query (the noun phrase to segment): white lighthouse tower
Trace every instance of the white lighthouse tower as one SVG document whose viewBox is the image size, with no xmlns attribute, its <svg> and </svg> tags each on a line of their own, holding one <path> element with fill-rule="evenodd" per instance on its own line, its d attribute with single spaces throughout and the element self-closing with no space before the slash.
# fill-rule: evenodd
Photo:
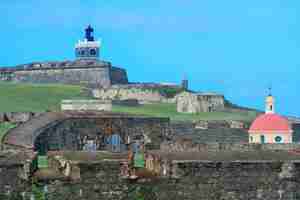
<svg viewBox="0 0 300 200">
<path fill-rule="evenodd" d="M 75 46 L 75 55 L 77 59 L 99 59 L 100 53 L 101 42 L 98 40 L 99 41 L 95 41 L 93 35 L 94 29 L 89 25 L 85 30 L 85 37 L 83 41 L 81 41 L 79 40 L 77 44 Z"/>
</svg>

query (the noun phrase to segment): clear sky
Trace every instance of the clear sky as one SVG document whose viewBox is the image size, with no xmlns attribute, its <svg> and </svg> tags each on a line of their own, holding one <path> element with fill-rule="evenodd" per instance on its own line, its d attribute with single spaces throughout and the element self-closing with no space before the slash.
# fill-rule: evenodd
<svg viewBox="0 0 300 200">
<path fill-rule="evenodd" d="M 283 114 L 300 116 L 300 107 L 298 103 L 300 96 L 299 90 L 300 80 L 299 72 L 300 56 L 300 11 L 300 0 L 253 0 L 249 1 L 233 0 L 132 0 L 125 1 L 114 0 L 1 0 L 0 7 L 1 43 L 0 66 L 9 66 L 36 61 L 74 59 L 74 46 L 78 39 L 83 39 L 83 29 L 90 23 L 95 29 L 95 38 L 102 38 L 103 44 L 101 57 L 114 65 L 127 68 L 130 81 L 180 82 L 185 73 L 189 79 L 192 89 L 202 91 L 213 91 L 224 93 L 227 98 L 233 102 L 245 106 L 264 109 L 264 98 L 267 93 L 267 88 L 272 85 L 273 93 L 276 98 L 276 111 Z"/>
</svg>

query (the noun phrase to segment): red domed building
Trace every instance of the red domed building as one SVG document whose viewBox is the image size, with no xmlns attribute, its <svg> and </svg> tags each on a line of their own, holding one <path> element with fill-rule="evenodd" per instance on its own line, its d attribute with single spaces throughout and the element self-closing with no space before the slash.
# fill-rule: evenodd
<svg viewBox="0 0 300 200">
<path fill-rule="evenodd" d="M 250 127 L 249 131 L 249 143 L 292 143 L 292 136 L 293 132 L 290 125 L 288 120 L 284 117 L 274 113 L 274 98 L 272 95 L 268 95 L 266 99 L 266 113 L 259 116 L 255 119 Z"/>
</svg>

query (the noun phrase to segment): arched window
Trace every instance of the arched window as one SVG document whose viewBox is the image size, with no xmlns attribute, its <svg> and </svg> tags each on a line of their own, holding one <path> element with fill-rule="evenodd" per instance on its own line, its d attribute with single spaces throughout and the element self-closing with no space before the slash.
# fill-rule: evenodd
<svg viewBox="0 0 300 200">
<path fill-rule="evenodd" d="M 277 143 L 281 143 L 283 139 L 282 138 L 281 136 L 276 136 L 275 139 L 276 144 Z"/>
<path fill-rule="evenodd" d="M 266 143 L 265 142 L 265 136 L 263 135 L 261 135 L 260 138 L 262 144 Z"/>
<path fill-rule="evenodd" d="M 95 49 L 91 49 L 90 51 L 90 55 L 95 56 L 96 54 L 96 50 Z"/>
</svg>

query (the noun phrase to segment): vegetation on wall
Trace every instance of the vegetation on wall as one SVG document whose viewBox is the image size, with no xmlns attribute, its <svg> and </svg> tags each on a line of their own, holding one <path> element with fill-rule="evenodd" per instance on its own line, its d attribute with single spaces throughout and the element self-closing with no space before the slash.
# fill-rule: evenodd
<svg viewBox="0 0 300 200">
<path fill-rule="evenodd" d="M 6 122 L 2 123 L 0 123 L 0 144 L 1 142 L 3 137 L 7 132 L 9 130 L 12 128 L 16 127 L 16 125 L 12 123 Z"/>
<path fill-rule="evenodd" d="M 141 91 L 151 91 L 152 93 L 157 92 L 167 97 L 168 98 L 172 98 L 176 96 L 178 94 L 183 91 L 183 88 L 177 87 L 158 87 L 154 88 L 141 88 Z"/>
<path fill-rule="evenodd" d="M 164 87 L 160 87 L 162 88 L 158 88 L 154 89 L 154 91 L 156 90 L 160 92 L 162 94 L 166 95 L 167 98 L 172 98 L 174 97 L 181 92 L 184 91 L 183 88 L 178 88 Z"/>
</svg>

